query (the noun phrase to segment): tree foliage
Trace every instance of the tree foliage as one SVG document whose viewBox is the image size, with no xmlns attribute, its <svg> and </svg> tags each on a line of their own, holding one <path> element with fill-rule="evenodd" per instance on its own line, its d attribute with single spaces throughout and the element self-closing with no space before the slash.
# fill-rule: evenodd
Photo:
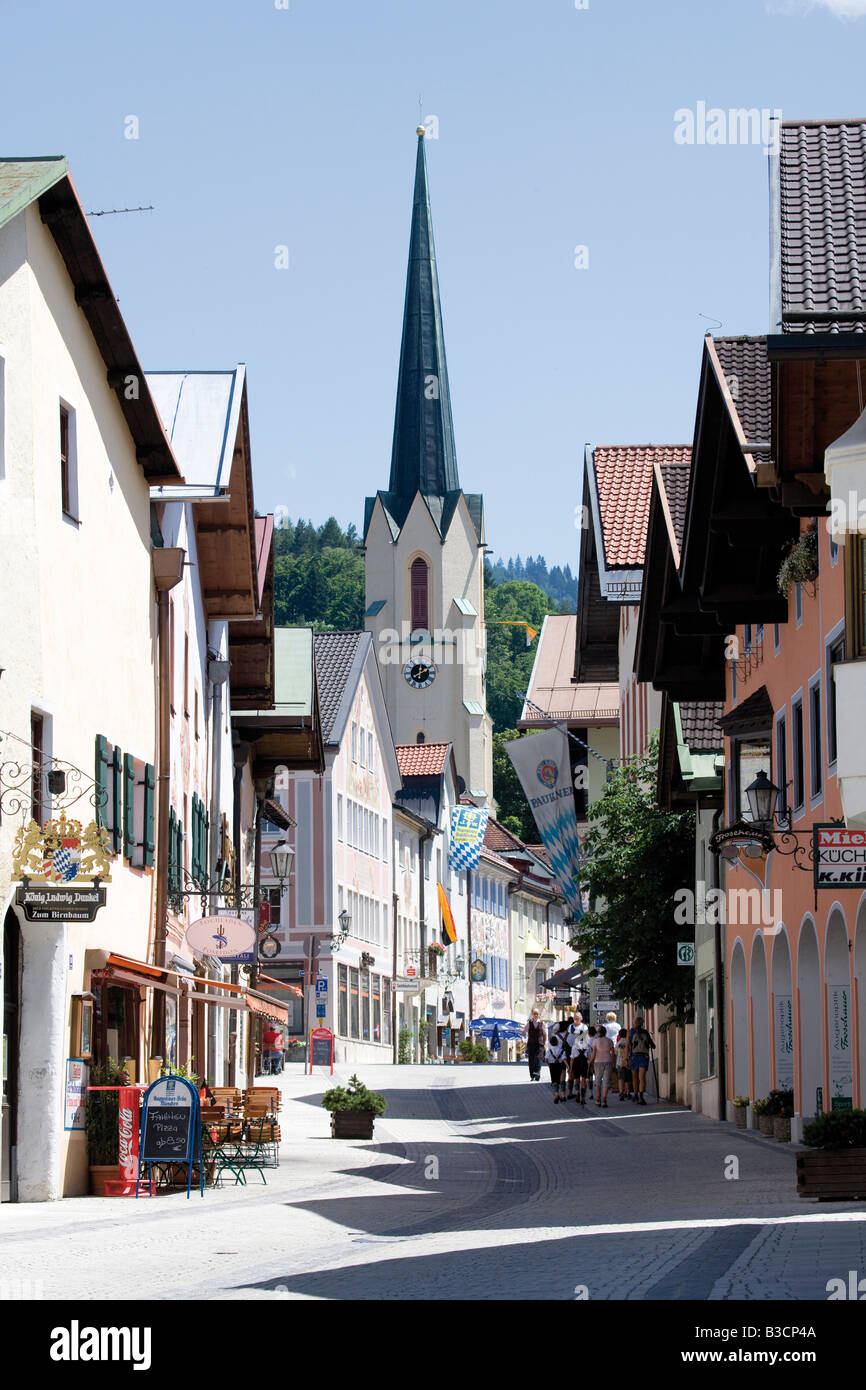
<svg viewBox="0 0 866 1390">
<path fill-rule="evenodd" d="M 520 556 L 506 560 L 498 559 L 486 562 L 485 569 L 490 583 L 498 585 L 513 581 L 525 580 L 538 586 L 558 608 L 550 611 L 574 613 L 576 609 L 577 593 L 577 581 L 568 563 L 564 567 L 554 566 L 549 570 L 544 556 L 530 556 L 524 562 Z"/>
<path fill-rule="evenodd" d="M 538 644 L 536 637 L 528 647 L 526 627 L 503 625 L 496 621 L 501 619 L 525 621 L 539 633 L 546 614 L 560 611 L 537 586 L 526 581 L 511 581 L 485 589 L 485 617 L 487 628 L 487 675 L 486 690 L 487 706 L 495 729 L 513 729 L 521 713 L 522 701 L 516 691 L 527 691 Z"/>
<path fill-rule="evenodd" d="M 612 986 L 616 997 L 648 1006 L 668 1005 L 678 1017 L 687 1015 L 693 1005 L 693 971 L 677 965 L 676 947 L 685 930 L 675 922 L 674 893 L 694 884 L 694 812 L 674 812 L 663 811 L 655 802 L 658 744 L 654 737 L 648 756 L 614 768 L 601 798 L 589 807 L 589 829 L 584 842 L 580 880 L 582 889 L 588 892 L 591 906 L 576 928 L 574 947 L 590 960 L 599 959 L 604 980 Z"/>
<path fill-rule="evenodd" d="M 274 606 L 276 623 L 281 626 L 308 625 L 320 630 L 355 630 L 363 627 L 365 585 L 363 558 L 359 549 L 360 541 L 354 524 L 350 524 L 344 532 L 332 515 L 320 528 L 300 518 L 295 524 L 286 517 L 275 532 Z"/>
</svg>

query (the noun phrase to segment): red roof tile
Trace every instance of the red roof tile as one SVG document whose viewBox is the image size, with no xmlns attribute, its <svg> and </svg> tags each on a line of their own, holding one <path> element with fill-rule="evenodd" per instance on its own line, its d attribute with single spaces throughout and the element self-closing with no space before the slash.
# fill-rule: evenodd
<svg viewBox="0 0 866 1390">
<path fill-rule="evenodd" d="M 402 777 L 419 776 L 439 776 L 444 769 L 451 743 L 421 743 L 396 746 L 396 751 L 400 772 Z"/>
<path fill-rule="evenodd" d="M 645 445 L 641 446 L 597 446 L 593 455 L 600 510 L 605 561 L 607 566 L 640 567 L 644 562 L 654 464 L 690 461 L 692 449 L 688 446 Z"/>
</svg>

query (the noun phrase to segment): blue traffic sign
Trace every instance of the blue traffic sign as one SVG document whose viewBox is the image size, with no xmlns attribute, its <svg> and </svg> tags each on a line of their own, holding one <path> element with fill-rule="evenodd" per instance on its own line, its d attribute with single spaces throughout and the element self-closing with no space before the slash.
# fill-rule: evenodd
<svg viewBox="0 0 866 1390">
<path fill-rule="evenodd" d="M 316 980 L 316 996 L 328 993 L 328 982 L 327 977 L 322 976 L 318 976 Z"/>
<path fill-rule="evenodd" d="M 326 1017 L 326 1005 L 323 1003 L 317 1003 L 316 1008 L 316 1014 L 317 1018 L 322 1018 Z"/>
</svg>

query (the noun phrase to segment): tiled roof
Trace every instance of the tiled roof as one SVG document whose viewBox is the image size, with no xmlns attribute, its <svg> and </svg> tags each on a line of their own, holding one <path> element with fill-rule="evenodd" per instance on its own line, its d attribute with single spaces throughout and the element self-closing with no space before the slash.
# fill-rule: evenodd
<svg viewBox="0 0 866 1390">
<path fill-rule="evenodd" d="M 397 745 L 396 751 L 400 772 L 403 777 L 420 776 L 438 776 L 442 774 L 451 747 L 450 743 L 418 743 L 406 745 Z"/>
<path fill-rule="evenodd" d="M 781 123 L 778 154 L 779 204 L 773 211 L 779 263 L 775 295 L 782 322 L 774 327 L 786 333 L 834 333 L 866 330 L 866 306 L 861 266 L 866 266 L 866 122 L 862 119 Z"/>
<path fill-rule="evenodd" d="M 678 547 L 681 551 L 685 525 L 691 466 L 691 460 L 665 460 L 658 466 L 665 497 Z"/>
<path fill-rule="evenodd" d="M 480 857 L 484 860 L 495 864 L 502 868 L 506 869 L 516 876 L 520 872 L 509 861 L 494 851 L 490 850 L 484 843 L 481 849 Z"/>
<path fill-rule="evenodd" d="M 721 749 L 723 742 L 723 736 L 719 722 L 724 709 L 723 702 L 682 702 L 679 706 L 684 741 L 692 752 L 711 751 Z"/>
<path fill-rule="evenodd" d="M 690 446 L 643 445 L 639 446 L 596 446 L 593 455 L 600 511 L 605 564 L 607 568 L 621 566 L 630 568 L 643 566 L 654 464 L 691 460 Z"/>
<path fill-rule="evenodd" d="M 771 438 L 771 381 L 766 338 L 741 336 L 714 338 L 712 342 L 727 382 L 746 440 L 750 443 L 769 442 Z"/>
<path fill-rule="evenodd" d="M 353 667 L 360 642 L 367 635 L 361 631 L 318 633 L 314 635 L 315 663 L 323 743 L 327 745 L 332 742 L 338 713 Z"/>
<path fill-rule="evenodd" d="M 577 615 L 548 615 L 544 620 L 527 693 L 532 705 L 525 702 L 518 727 L 546 727 L 549 722 L 533 706 L 537 706 L 550 717 L 561 721 L 586 724 L 611 723 L 618 721 L 620 712 L 619 682 L 597 683 L 576 683 L 573 678 L 577 622 Z"/>
<path fill-rule="evenodd" d="M 503 854 L 520 852 L 526 850 L 523 842 L 505 827 L 491 816 L 488 820 L 483 843 L 489 849 Z"/>
</svg>

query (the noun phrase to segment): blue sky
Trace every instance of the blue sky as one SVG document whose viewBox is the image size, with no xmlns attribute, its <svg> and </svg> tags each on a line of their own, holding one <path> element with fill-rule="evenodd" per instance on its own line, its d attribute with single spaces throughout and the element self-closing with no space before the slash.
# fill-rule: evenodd
<svg viewBox="0 0 866 1390">
<path fill-rule="evenodd" d="M 61 7 L 4 0 L 1 117 L 5 155 L 66 154 L 86 211 L 153 204 L 155 212 L 92 219 L 91 226 L 145 369 L 212 368 L 247 363 L 256 497 L 258 509 L 362 524 L 364 496 L 388 482 L 419 96 L 440 137 L 427 143 L 431 190 L 461 484 L 485 495 L 488 543 L 498 555 L 544 553 L 550 563 L 576 562 L 583 443 L 691 442 L 702 333 L 721 319 L 724 332 L 764 333 L 768 325 L 768 162 L 760 144 L 681 145 L 674 142 L 675 111 L 699 107 L 781 109 L 785 119 L 863 115 L 866 0 L 591 0 L 584 10 L 570 0 L 296 0 L 152 0 L 141 6 L 87 0 Z M 575 269 L 576 246 L 588 247 L 589 268 Z M 275 268 L 278 246 L 288 246 L 289 269 Z M 125 139 L 128 116 L 138 118 L 138 139 Z"/>
</svg>

